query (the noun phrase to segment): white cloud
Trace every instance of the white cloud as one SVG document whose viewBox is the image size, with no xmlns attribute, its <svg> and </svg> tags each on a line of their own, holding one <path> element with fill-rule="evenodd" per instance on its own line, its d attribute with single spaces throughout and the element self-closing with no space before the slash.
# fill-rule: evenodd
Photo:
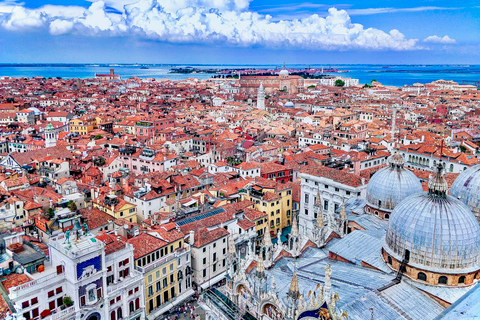
<svg viewBox="0 0 480 320">
<path fill-rule="evenodd" d="M 388 13 L 407 12 L 435 11 L 450 10 L 458 10 L 463 8 L 455 7 L 443 7 L 427 6 L 423 6 L 423 7 L 401 8 L 388 7 L 378 8 L 353 9 L 348 9 L 347 12 L 351 15 L 368 15 Z"/>
<path fill-rule="evenodd" d="M 456 40 L 449 37 L 450 36 L 445 35 L 443 38 L 435 35 L 431 36 L 430 36 L 424 39 L 423 42 L 428 43 L 448 44 L 452 44 L 456 43 Z"/>
<path fill-rule="evenodd" d="M 411 50 L 418 49 L 418 39 L 408 39 L 396 29 L 387 32 L 373 28 L 364 28 L 362 24 L 352 23 L 350 16 L 345 10 L 329 9 L 327 17 L 320 17 L 317 13 L 301 19 L 275 21 L 272 16 L 259 14 L 248 10 L 249 0 L 105 0 L 93 2 L 89 8 L 74 6 L 45 6 L 35 9 L 26 8 L 21 5 L 0 5 L 0 24 L 5 28 L 11 30 L 20 30 L 44 27 L 53 35 L 71 33 L 91 35 L 98 34 L 105 35 L 136 35 L 141 37 L 176 43 L 224 43 L 229 45 L 242 46 L 258 45 L 272 47 L 291 47 L 319 50 L 343 50 L 358 49 L 381 50 Z M 112 12 L 108 7 L 116 8 L 120 13 Z"/>
</svg>

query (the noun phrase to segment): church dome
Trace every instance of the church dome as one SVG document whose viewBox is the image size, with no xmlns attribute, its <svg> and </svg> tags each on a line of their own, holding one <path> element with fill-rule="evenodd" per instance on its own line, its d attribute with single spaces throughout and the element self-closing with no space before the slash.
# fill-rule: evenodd
<svg viewBox="0 0 480 320">
<path fill-rule="evenodd" d="M 287 108 L 294 108 L 294 106 L 293 102 L 289 101 L 285 103 L 284 107 Z"/>
<path fill-rule="evenodd" d="M 480 227 L 471 210 L 462 202 L 446 194 L 448 185 L 440 171 L 444 170 L 439 168 L 437 174 L 430 180 L 428 193 L 423 192 L 409 196 L 394 208 L 390 218 L 385 240 L 385 251 L 400 262 L 407 257 L 408 265 L 428 271 L 447 274 L 452 274 L 473 272 L 479 269 L 480 257 Z"/>
<path fill-rule="evenodd" d="M 367 186 L 366 197 L 367 202 L 372 210 L 378 209 L 390 212 L 404 199 L 413 194 L 422 192 L 423 190 L 422 186 L 418 178 L 410 171 L 404 168 L 404 162 L 402 156 L 397 152 L 389 158 L 390 166 L 381 169 L 372 176 Z"/>
<path fill-rule="evenodd" d="M 449 193 L 453 197 L 458 199 L 470 207 L 473 211 L 477 218 L 480 214 L 480 164 L 469 168 L 460 174 L 456 179 L 452 185 Z"/>
<path fill-rule="evenodd" d="M 289 75 L 289 73 L 285 66 L 286 65 L 284 65 L 282 70 L 280 71 L 279 75 L 282 77 L 288 77 Z"/>
</svg>

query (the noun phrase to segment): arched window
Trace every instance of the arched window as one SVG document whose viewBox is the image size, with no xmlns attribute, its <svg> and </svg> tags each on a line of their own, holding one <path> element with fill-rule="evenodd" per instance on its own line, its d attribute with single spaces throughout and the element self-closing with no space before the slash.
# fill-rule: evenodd
<svg viewBox="0 0 480 320">
<path fill-rule="evenodd" d="M 117 310 L 117 319 L 121 319 L 122 317 L 122 310 L 123 309 L 119 308 Z"/>
<path fill-rule="evenodd" d="M 422 281 L 426 281 L 427 279 L 427 277 L 425 273 L 421 272 L 420 271 L 417 275 L 417 279 Z"/>
<path fill-rule="evenodd" d="M 179 270 L 177 276 L 177 281 L 179 281 L 183 279 L 183 274 L 181 270 Z"/>
<path fill-rule="evenodd" d="M 477 279 L 478 277 L 478 272 L 474 275 L 474 279 Z"/>
<path fill-rule="evenodd" d="M 116 320 L 116 316 L 115 311 L 112 311 L 111 314 L 111 320 Z"/>
<path fill-rule="evenodd" d="M 385 214 L 384 218 L 387 219 L 389 219 L 389 214 Z"/>
<path fill-rule="evenodd" d="M 378 216 L 379 212 L 378 214 L 378 211 L 374 211 L 374 214 Z"/>
<path fill-rule="evenodd" d="M 440 278 L 439 276 L 438 284 L 447 284 L 448 278 L 445 276 L 441 276 Z"/>
<path fill-rule="evenodd" d="M 464 284 L 465 282 L 465 276 L 460 276 L 458 280 L 459 285 L 460 284 Z"/>
<path fill-rule="evenodd" d="M 392 259 L 389 255 L 387 259 L 388 263 L 388 264 L 392 265 Z"/>
<path fill-rule="evenodd" d="M 450 172 L 453 172 L 454 168 L 453 164 L 451 164 L 450 167 Z"/>
</svg>

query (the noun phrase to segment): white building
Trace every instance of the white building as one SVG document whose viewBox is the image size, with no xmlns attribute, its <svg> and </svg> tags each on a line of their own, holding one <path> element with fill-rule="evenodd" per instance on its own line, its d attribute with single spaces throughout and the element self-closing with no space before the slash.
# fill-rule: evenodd
<svg viewBox="0 0 480 320">
<path fill-rule="evenodd" d="M 144 293 L 143 277 L 134 269 L 133 258 L 133 247 L 113 237 L 104 236 L 101 240 L 89 235 L 82 235 L 81 227 L 77 225 L 68 237 L 64 234 L 51 238 L 49 242 L 50 262 L 43 271 L 32 274 L 24 273 L 33 280 L 9 289 L 8 296 L 15 307 L 17 316 L 27 319 L 36 318 L 42 313 L 47 315 L 42 319 L 49 320 L 69 319 L 88 320 L 95 320 L 106 319 L 117 320 L 125 318 L 139 320 L 144 319 Z M 67 301 L 72 301 L 71 307 Z"/>
<path fill-rule="evenodd" d="M 301 232 L 307 233 L 312 231 L 317 217 L 314 211 L 314 205 L 317 200 L 318 194 L 320 194 L 323 212 L 335 212 L 339 210 L 343 202 L 350 198 L 365 198 L 367 185 L 365 179 L 350 173 L 326 167 L 316 167 L 314 168 L 309 168 L 300 173 L 301 183 L 301 196 L 299 218 L 299 225 Z"/>
<path fill-rule="evenodd" d="M 226 268 L 226 256 L 228 243 L 227 239 L 229 235 L 228 231 L 221 227 L 209 231 L 205 228 L 198 229 L 197 232 L 191 231 L 189 237 L 189 242 L 191 246 L 192 261 L 193 279 L 194 282 L 203 289 L 205 289 L 224 279 Z"/>
<path fill-rule="evenodd" d="M 335 82 L 338 80 L 342 80 L 345 84 L 344 83 L 344 87 L 349 87 L 354 86 L 359 84 L 359 79 L 347 78 L 340 77 L 336 77 L 334 78 L 328 78 L 320 79 L 319 82 L 320 85 L 329 86 L 335 86 Z"/>
</svg>

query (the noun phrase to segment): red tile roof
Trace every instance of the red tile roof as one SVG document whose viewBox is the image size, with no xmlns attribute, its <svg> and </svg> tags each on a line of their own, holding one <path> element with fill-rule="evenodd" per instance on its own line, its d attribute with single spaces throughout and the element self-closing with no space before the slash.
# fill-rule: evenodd
<svg viewBox="0 0 480 320">
<path fill-rule="evenodd" d="M 127 242 L 133 245 L 134 249 L 134 258 L 137 259 L 157 250 L 162 247 L 168 244 L 167 242 L 160 239 L 156 237 L 146 233 L 141 233 L 141 234 L 133 238 L 128 239 Z"/>
<path fill-rule="evenodd" d="M 194 238 L 195 242 L 194 242 L 193 246 L 199 248 L 204 246 L 207 244 L 226 236 L 229 235 L 229 232 L 223 228 L 219 227 L 210 231 L 205 228 L 202 228 L 196 231 L 195 234 Z"/>
</svg>

